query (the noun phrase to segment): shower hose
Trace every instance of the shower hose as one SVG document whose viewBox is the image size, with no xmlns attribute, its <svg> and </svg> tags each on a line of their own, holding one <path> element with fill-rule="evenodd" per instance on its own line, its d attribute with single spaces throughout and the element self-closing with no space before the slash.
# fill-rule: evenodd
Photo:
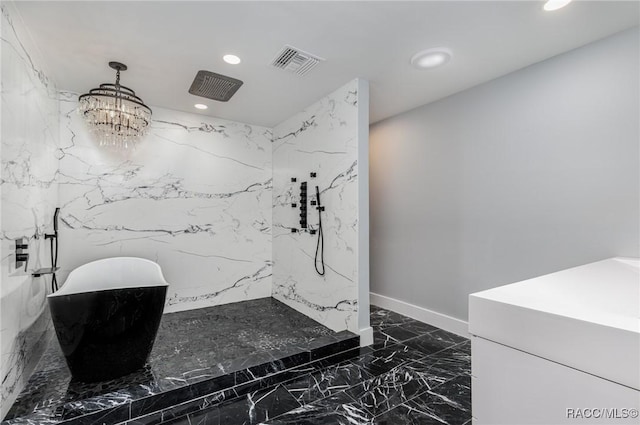
<svg viewBox="0 0 640 425">
<path fill-rule="evenodd" d="M 324 240 L 322 222 L 321 213 L 323 209 L 321 205 L 320 198 L 320 194 L 318 186 L 316 186 L 317 204 L 316 208 L 318 212 L 318 230 L 317 232 L 318 236 L 316 249 L 314 261 L 315 268 L 318 274 L 322 276 L 325 274 L 324 253 Z"/>
</svg>

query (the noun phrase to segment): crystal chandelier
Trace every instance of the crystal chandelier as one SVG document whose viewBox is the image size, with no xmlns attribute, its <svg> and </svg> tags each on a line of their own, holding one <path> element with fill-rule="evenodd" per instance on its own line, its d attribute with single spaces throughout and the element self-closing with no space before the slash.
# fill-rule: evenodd
<svg viewBox="0 0 640 425">
<path fill-rule="evenodd" d="M 140 98 L 136 96 L 134 91 L 120 84 L 120 71 L 127 71 L 127 66 L 118 62 L 109 62 L 109 66 L 116 70 L 116 80 L 115 84 L 108 83 L 102 84 L 79 97 L 79 110 L 89 126 L 91 132 L 98 140 L 100 146 L 117 149 L 116 150 L 134 148 L 138 140 L 145 134 L 151 119 L 152 110 Z"/>
</svg>

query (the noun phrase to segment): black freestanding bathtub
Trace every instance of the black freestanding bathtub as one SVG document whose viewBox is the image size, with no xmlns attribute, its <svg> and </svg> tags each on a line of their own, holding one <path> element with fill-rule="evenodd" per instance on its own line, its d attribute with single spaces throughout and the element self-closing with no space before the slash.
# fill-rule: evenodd
<svg viewBox="0 0 640 425">
<path fill-rule="evenodd" d="M 152 349 L 163 312 L 168 285 L 158 264 L 146 259 L 129 257 L 121 257 L 99 260 L 83 265 L 72 271 L 61 289 L 48 297 L 53 322 L 59 342 L 74 380 L 92 382 L 112 379 L 132 372 L 144 366 Z"/>
</svg>

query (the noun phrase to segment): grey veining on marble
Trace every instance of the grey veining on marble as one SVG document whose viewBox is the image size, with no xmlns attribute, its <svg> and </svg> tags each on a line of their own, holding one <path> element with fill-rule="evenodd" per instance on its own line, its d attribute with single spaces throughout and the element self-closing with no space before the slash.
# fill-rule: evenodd
<svg viewBox="0 0 640 425">
<path fill-rule="evenodd" d="M 60 150 L 61 252 L 62 278 L 75 267 L 98 258 L 118 256 L 138 256 L 159 262 L 170 285 L 167 300 L 166 311 L 178 311 L 270 296 L 272 268 L 271 241 L 271 198 L 272 194 L 271 129 L 155 107 L 148 136 L 134 150 L 124 154 L 103 149 L 96 145 L 77 110 L 77 93 L 60 92 L 61 145 Z"/>
<path fill-rule="evenodd" d="M 357 153 L 358 103 L 357 80 L 354 80 L 274 128 L 273 133 L 273 164 L 274 168 L 273 211 L 273 251 L 274 265 L 273 296 L 335 330 L 347 329 L 358 333 L 357 312 L 357 284 L 358 198 Z M 319 186 L 322 204 L 326 207 L 322 218 L 324 232 L 326 276 L 318 276 L 314 269 L 314 258 L 316 247 L 316 236 L 305 232 L 292 233 L 291 228 L 299 228 L 299 210 L 290 205 L 299 202 L 299 184 L 307 180 L 309 200 L 315 200 L 315 185 Z M 317 229 L 318 223 L 317 211 L 311 206 L 307 212 L 310 229 Z M 317 178 L 310 178 L 310 172 L 317 172 Z M 297 177 L 297 182 L 291 183 L 291 177 Z"/>
<path fill-rule="evenodd" d="M 42 267 L 49 267 L 49 245 L 42 235 L 51 231 L 51 218 L 57 202 L 57 160 L 55 154 L 58 144 L 58 106 L 55 86 L 50 79 L 19 15 L 10 2 L 2 2 L 0 9 L 2 84 L 1 90 L 2 114 L 0 157 L 0 314 L 0 379 L 2 383 L 0 393 L 0 418 L 5 413 L 26 382 L 45 346 L 51 329 L 51 322 L 46 307 L 45 296 L 50 283 L 50 277 L 31 278 L 30 271 Z M 23 238 L 28 245 L 29 261 L 25 272 L 24 267 L 16 268 L 14 242 L 18 238 Z"/>
</svg>

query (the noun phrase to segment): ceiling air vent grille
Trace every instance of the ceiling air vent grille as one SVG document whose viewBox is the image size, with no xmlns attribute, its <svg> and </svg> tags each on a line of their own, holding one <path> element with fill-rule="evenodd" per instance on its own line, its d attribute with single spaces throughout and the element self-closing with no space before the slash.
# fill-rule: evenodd
<svg viewBox="0 0 640 425">
<path fill-rule="evenodd" d="M 306 74 L 319 64 L 324 59 L 288 45 L 280 51 L 272 61 L 271 66 L 291 72 L 302 76 Z"/>
<path fill-rule="evenodd" d="M 197 74 L 189 90 L 189 93 L 210 99 L 226 102 L 233 96 L 243 83 L 241 80 L 236 79 L 226 76 L 208 71 L 200 70 Z"/>
</svg>

